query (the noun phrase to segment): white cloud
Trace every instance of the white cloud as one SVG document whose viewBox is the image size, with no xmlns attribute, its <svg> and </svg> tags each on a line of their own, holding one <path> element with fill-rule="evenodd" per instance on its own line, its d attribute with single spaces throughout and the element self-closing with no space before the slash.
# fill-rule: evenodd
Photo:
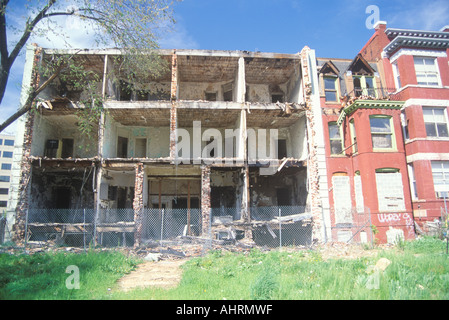
<svg viewBox="0 0 449 320">
<path fill-rule="evenodd" d="M 394 25 L 394 27 L 427 30 L 439 30 L 444 26 L 449 24 L 449 3 L 445 0 L 436 0 L 432 1 L 420 2 L 414 5 L 404 6 L 406 9 L 388 16 L 387 21 L 389 25 Z"/>
<path fill-rule="evenodd" d="M 160 48 L 167 49 L 198 49 L 199 45 L 195 39 L 191 36 L 183 25 L 178 22 L 174 27 L 174 30 L 167 32 L 166 36 L 159 40 L 159 44 Z"/>
</svg>

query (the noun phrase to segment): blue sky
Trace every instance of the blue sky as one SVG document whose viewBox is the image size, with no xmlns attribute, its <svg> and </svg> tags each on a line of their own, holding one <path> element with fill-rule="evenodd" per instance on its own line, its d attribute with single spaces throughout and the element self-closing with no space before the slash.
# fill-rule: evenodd
<svg viewBox="0 0 449 320">
<path fill-rule="evenodd" d="M 432 0 L 428 1 L 384 0 L 380 1 L 366 0 L 311 1 L 293 0 L 185 0 L 175 5 L 175 17 L 177 21 L 175 30 L 165 36 L 160 42 L 161 48 L 174 49 L 239 50 L 286 53 L 297 53 L 306 45 L 315 50 L 318 57 L 339 58 L 353 58 L 373 34 L 373 30 L 367 27 L 366 22 L 374 13 L 366 9 L 374 4 L 379 10 L 379 19 L 387 22 L 387 27 L 432 30 L 438 30 L 449 23 L 449 0 Z M 1 106 L 0 121 L 5 120 L 18 106 L 24 59 L 23 53 L 14 65 L 6 94 Z M 69 26 L 70 42 L 73 47 L 81 48 L 92 47 L 92 42 L 85 29 L 64 21 L 65 27 Z M 24 0 L 10 0 L 12 5 L 7 17 L 9 23 L 20 25 L 24 18 Z M 44 47 L 65 47 L 64 42 L 59 41 L 57 35 L 49 35 L 48 38 L 36 37 L 31 40 Z M 5 130 L 4 133 L 14 133 L 15 125 Z M 9 39 L 12 44 L 15 38 L 10 36 Z"/>
</svg>

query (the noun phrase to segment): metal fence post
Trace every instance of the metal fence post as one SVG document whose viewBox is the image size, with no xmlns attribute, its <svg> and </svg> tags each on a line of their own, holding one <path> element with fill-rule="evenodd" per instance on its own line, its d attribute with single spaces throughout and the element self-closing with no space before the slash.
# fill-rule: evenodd
<svg viewBox="0 0 449 320">
<path fill-rule="evenodd" d="M 26 211 L 25 224 L 25 239 L 24 246 L 25 246 L 24 250 L 26 251 L 27 246 L 28 234 L 28 220 L 29 214 L 29 210 L 28 207 Z"/>
<path fill-rule="evenodd" d="M 161 224 L 161 239 L 160 241 L 162 246 L 163 237 L 164 221 L 164 216 L 165 210 L 166 209 L 162 208 Z"/>
<path fill-rule="evenodd" d="M 278 209 L 279 223 L 279 246 L 281 250 L 282 247 L 282 238 L 281 221 L 281 208 Z"/>
<path fill-rule="evenodd" d="M 86 252 L 86 227 L 85 222 L 86 214 L 86 210 L 87 209 L 83 208 L 83 240 L 84 252 Z"/>
</svg>

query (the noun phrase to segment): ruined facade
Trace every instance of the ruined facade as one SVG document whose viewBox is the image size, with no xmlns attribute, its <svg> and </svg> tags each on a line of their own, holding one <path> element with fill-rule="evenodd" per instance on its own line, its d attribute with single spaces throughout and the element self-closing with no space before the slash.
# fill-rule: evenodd
<svg viewBox="0 0 449 320">
<path fill-rule="evenodd" d="M 20 119 L 18 136 L 25 138 L 16 144 L 15 156 L 22 161 L 16 163 L 10 205 L 10 219 L 16 239 L 24 239 L 25 221 L 40 221 L 38 215 L 46 215 L 55 228 L 69 221 L 56 217 L 49 209 L 88 209 L 93 216 L 83 221 L 112 232 L 124 224 L 123 241 L 137 245 L 148 239 L 180 236 L 219 237 L 226 233 L 234 239 L 253 242 L 277 226 L 269 227 L 281 206 L 296 207 L 289 215 L 301 217 L 288 220 L 297 221 L 306 229 L 307 239 L 289 239 L 294 243 L 322 241 L 325 233 L 323 219 L 328 204 L 323 204 L 320 193 L 325 194 L 318 167 L 325 165 L 323 140 L 316 122 L 320 115 L 315 53 L 307 47 L 299 54 L 278 54 L 235 51 L 159 50 L 159 55 L 167 64 L 166 71 L 156 77 L 149 76 L 133 84 L 125 83 L 119 72 L 120 51 L 116 50 L 59 51 L 28 47 L 24 82 L 34 86 L 39 79 L 35 74 L 39 64 L 57 54 L 74 54 L 74 60 L 102 80 L 98 85 L 97 94 L 103 97 L 103 110 L 89 138 L 80 133 L 77 114 L 82 108 L 83 93 L 69 87 L 59 78 L 41 94 L 36 110 Z M 162 218 L 164 226 L 156 223 L 152 216 Z M 30 224 L 36 228 L 49 226 Z"/>
<path fill-rule="evenodd" d="M 314 50 L 304 47 L 298 55 L 239 51 L 163 50 L 157 52 L 168 67 L 158 76 L 142 75 L 137 83 L 129 83 L 121 76 L 120 50 L 102 50 L 60 51 L 28 47 L 24 78 L 24 97 L 28 86 L 36 86 L 40 83 L 39 65 L 57 54 L 73 54 L 76 63 L 84 66 L 100 79 L 96 93 L 102 97 L 103 109 L 88 138 L 80 133 L 77 112 L 84 110 L 83 93 L 68 87 L 59 78 L 40 95 L 36 111 L 23 116 L 19 121 L 13 164 L 8 215 L 9 234 L 17 240 L 24 239 L 26 229 L 37 231 L 65 230 L 75 233 L 94 225 L 91 241 L 116 242 L 138 246 L 147 241 L 170 239 L 178 237 L 254 242 L 261 245 L 304 244 L 333 241 L 394 242 L 399 238 L 413 239 L 416 233 L 428 233 L 445 218 L 449 176 L 448 108 L 449 104 L 448 28 L 437 32 L 389 29 L 380 21 L 372 37 L 353 59 L 316 58 Z M 64 210 L 80 210 L 69 222 Z M 285 231 L 281 240 L 280 227 Z"/>
</svg>

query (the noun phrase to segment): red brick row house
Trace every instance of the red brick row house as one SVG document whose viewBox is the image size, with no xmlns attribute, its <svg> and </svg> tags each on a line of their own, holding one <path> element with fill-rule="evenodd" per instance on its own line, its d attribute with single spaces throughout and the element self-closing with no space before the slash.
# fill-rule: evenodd
<svg viewBox="0 0 449 320">
<path fill-rule="evenodd" d="M 449 33 L 447 28 L 438 32 L 395 29 L 387 29 L 385 22 L 379 22 L 375 28 L 375 33 L 353 60 L 317 58 L 319 76 L 324 138 L 326 142 L 326 155 L 333 238 L 338 241 L 344 241 L 355 233 L 349 231 L 354 225 L 356 219 L 362 215 L 369 216 L 377 240 L 381 242 L 393 242 L 399 237 L 412 240 L 416 234 L 434 232 L 446 213 L 446 199 L 449 188 L 449 145 L 448 122 L 449 92 L 449 70 L 448 59 Z"/>
</svg>

